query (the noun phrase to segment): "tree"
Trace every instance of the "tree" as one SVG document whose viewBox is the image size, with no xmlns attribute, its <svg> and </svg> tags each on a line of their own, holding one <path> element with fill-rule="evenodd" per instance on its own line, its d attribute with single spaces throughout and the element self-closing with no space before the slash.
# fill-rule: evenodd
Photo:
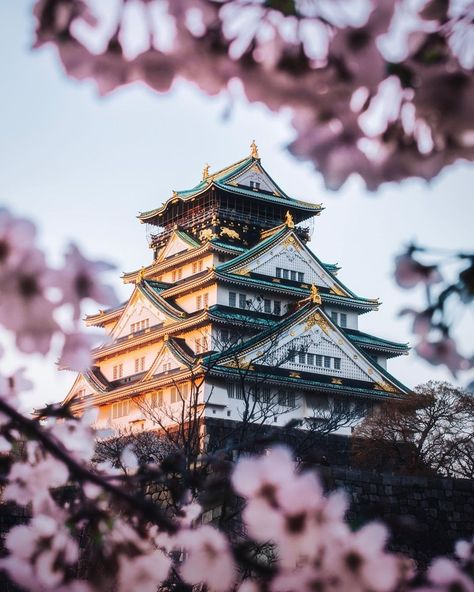
<svg viewBox="0 0 474 592">
<path fill-rule="evenodd" d="M 403 400 L 392 400 L 378 406 L 356 429 L 354 435 L 354 457 L 358 464 L 383 470 L 389 468 L 402 472 L 437 474 L 447 476 L 462 477 L 472 479 L 474 475 L 472 457 L 472 443 L 474 436 L 474 398 L 469 394 L 445 382 L 431 381 L 415 388 L 414 393 Z"/>
</svg>

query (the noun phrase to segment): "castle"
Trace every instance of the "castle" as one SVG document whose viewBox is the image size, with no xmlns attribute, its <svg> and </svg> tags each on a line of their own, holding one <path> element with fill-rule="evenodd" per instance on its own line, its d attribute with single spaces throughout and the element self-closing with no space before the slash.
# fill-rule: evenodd
<svg viewBox="0 0 474 592">
<path fill-rule="evenodd" d="M 137 216 L 148 227 L 153 259 L 149 265 L 123 275 L 123 281 L 132 287 L 130 298 L 120 306 L 86 317 L 86 325 L 104 328 L 107 340 L 93 351 L 93 367 L 78 375 L 66 398 L 76 414 L 91 404 L 99 408 L 98 426 L 125 429 L 154 429 L 158 415 L 168 424 L 183 418 L 183 410 L 199 409 L 199 417 L 240 421 L 251 414 L 260 422 L 281 426 L 295 418 L 302 427 L 326 420 L 327 410 L 335 400 L 349 406 L 405 395 L 410 391 L 387 371 L 387 359 L 408 353 L 408 346 L 359 331 L 359 316 L 377 310 L 380 302 L 354 294 L 338 277 L 338 266 L 322 261 L 309 249 L 310 225 L 323 210 L 322 205 L 293 199 L 284 192 L 265 170 L 254 142 L 249 156 L 213 174 L 206 165 L 200 182 L 191 189 L 176 192 L 160 207 Z"/>
</svg>

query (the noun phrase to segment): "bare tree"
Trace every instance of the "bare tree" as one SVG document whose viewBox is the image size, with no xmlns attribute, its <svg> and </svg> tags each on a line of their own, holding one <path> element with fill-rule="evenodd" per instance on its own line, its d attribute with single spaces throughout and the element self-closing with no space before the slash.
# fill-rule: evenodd
<svg viewBox="0 0 474 592">
<path fill-rule="evenodd" d="M 390 468 L 395 471 L 415 473 L 430 473 L 448 476 L 473 478 L 474 398 L 469 394 L 445 382 L 430 381 L 415 388 L 414 393 L 402 400 L 391 400 L 377 407 L 360 425 L 355 431 L 353 450 L 355 461 L 362 466 L 380 469 Z"/>
</svg>

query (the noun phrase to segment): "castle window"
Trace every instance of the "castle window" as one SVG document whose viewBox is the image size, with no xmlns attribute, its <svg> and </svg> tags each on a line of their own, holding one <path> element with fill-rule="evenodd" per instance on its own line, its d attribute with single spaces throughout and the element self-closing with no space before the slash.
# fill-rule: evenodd
<svg viewBox="0 0 474 592">
<path fill-rule="evenodd" d="M 273 306 L 273 311 L 275 315 L 281 315 L 281 301 L 274 301 Z"/>
<path fill-rule="evenodd" d="M 315 359 L 316 357 L 316 366 L 321 367 L 323 364 L 323 356 L 321 355 L 316 354 Z"/>
<path fill-rule="evenodd" d="M 164 363 L 162 366 L 162 371 L 165 372 L 169 372 L 171 369 L 171 363 Z"/>
<path fill-rule="evenodd" d="M 302 283 L 304 282 L 304 273 L 302 272 L 298 272 L 298 281 Z"/>
<path fill-rule="evenodd" d="M 115 380 L 123 377 L 123 365 L 122 363 L 114 366 L 113 367 L 113 380 Z"/>
<path fill-rule="evenodd" d="M 234 307 L 236 307 L 236 293 L 232 292 L 229 292 L 229 306 Z"/>
<path fill-rule="evenodd" d="M 300 364 L 305 364 L 306 360 L 306 354 L 303 352 L 299 352 L 298 356 L 298 360 Z"/>
<path fill-rule="evenodd" d="M 220 340 L 222 344 L 226 343 L 230 341 L 230 330 L 228 329 L 221 329 L 220 332 Z"/>
<path fill-rule="evenodd" d="M 276 270 L 276 277 L 278 278 L 282 278 L 282 269 L 277 267 Z"/>
<path fill-rule="evenodd" d="M 143 357 L 135 359 L 135 373 L 142 372 L 144 371 L 145 365 L 145 358 L 143 355 Z"/>
<path fill-rule="evenodd" d="M 334 369 L 339 370 L 341 369 L 341 359 L 339 358 L 334 358 L 333 361 L 334 365 Z"/>
<path fill-rule="evenodd" d="M 347 314 L 345 313 L 340 313 L 340 325 L 342 328 L 346 328 L 347 326 Z"/>
<path fill-rule="evenodd" d="M 244 294 L 239 294 L 239 308 L 245 309 L 247 306 L 246 295 Z"/>
<path fill-rule="evenodd" d="M 331 320 L 335 323 L 337 324 L 338 322 L 338 313 L 333 311 L 331 313 Z"/>
<path fill-rule="evenodd" d="M 314 365 L 315 359 L 315 355 L 311 353 L 308 353 L 307 356 L 307 364 L 310 365 Z"/>
<path fill-rule="evenodd" d="M 158 390 L 158 391 L 151 393 L 150 400 L 150 405 L 152 408 L 161 407 L 163 404 L 163 392 L 162 390 Z"/>
<path fill-rule="evenodd" d="M 208 302 L 209 300 L 208 295 L 209 297 L 208 293 L 205 293 L 203 296 L 203 304 L 205 308 L 208 307 Z"/>
<path fill-rule="evenodd" d="M 202 295 L 198 295 L 196 298 L 196 308 L 197 310 L 201 310 L 202 308 Z"/>
<path fill-rule="evenodd" d="M 127 400 L 123 400 L 125 401 L 120 401 L 112 405 L 112 419 L 116 419 L 128 415 L 129 411 L 129 401 Z"/>
<path fill-rule="evenodd" d="M 243 400 L 244 398 L 244 393 L 241 384 L 235 383 L 230 382 L 229 384 L 228 382 L 227 389 L 228 397 L 234 399 Z"/>
<path fill-rule="evenodd" d="M 295 395 L 294 393 L 290 393 L 286 391 L 280 391 L 278 395 L 278 403 L 280 406 L 291 407 L 295 407 Z"/>
<path fill-rule="evenodd" d="M 283 279 L 289 279 L 289 270 L 285 269 L 282 270 Z"/>
<path fill-rule="evenodd" d="M 271 300 L 269 299 L 264 299 L 264 312 L 267 313 L 271 313 Z"/>
<path fill-rule="evenodd" d="M 260 189 L 260 182 L 252 181 L 250 181 L 250 188 L 256 191 Z"/>
<path fill-rule="evenodd" d="M 178 400 L 178 392 L 176 387 L 171 387 L 170 392 L 170 397 L 171 403 L 176 403 Z"/>
<path fill-rule="evenodd" d="M 324 367 L 326 368 L 330 368 L 331 366 L 331 358 L 327 356 L 324 356 Z"/>
<path fill-rule="evenodd" d="M 297 279 L 297 272 L 293 270 L 291 270 L 290 273 L 290 277 L 292 281 L 296 281 Z"/>
</svg>

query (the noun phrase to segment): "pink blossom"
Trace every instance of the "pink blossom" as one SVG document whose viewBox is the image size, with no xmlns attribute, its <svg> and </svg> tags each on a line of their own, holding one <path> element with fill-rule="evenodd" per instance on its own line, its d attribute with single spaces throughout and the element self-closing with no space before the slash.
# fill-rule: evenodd
<svg viewBox="0 0 474 592">
<path fill-rule="evenodd" d="M 418 283 L 429 285 L 440 282 L 443 279 L 436 265 L 429 266 L 420 263 L 412 257 L 411 253 L 408 252 L 397 257 L 396 256 L 395 279 L 399 286 L 403 288 L 408 289 L 415 287 Z"/>
<path fill-rule="evenodd" d="M 194 530 L 182 531 L 177 537 L 178 544 L 184 548 L 186 552 L 185 559 L 180 569 L 180 574 L 184 581 L 192 585 L 203 584 L 212 592 L 226 592 L 230 590 L 235 580 L 236 570 L 226 537 L 220 532 L 210 526 L 206 525 Z"/>
<path fill-rule="evenodd" d="M 438 590 L 440 585 L 443 592 L 448 592 L 452 590 L 461 590 L 464 592 L 474 592 L 474 581 L 461 571 L 455 562 L 446 558 L 438 558 L 433 562 L 428 571 L 428 578 L 430 582 L 436 585 Z"/>
<path fill-rule="evenodd" d="M 437 341 L 429 341 L 425 340 L 420 342 L 415 348 L 417 354 L 431 364 L 436 366 L 442 364 L 446 365 L 455 377 L 457 372 L 469 370 L 472 366 L 472 362 L 461 355 L 457 349 L 456 342 L 452 339 L 448 337 Z"/>
<path fill-rule="evenodd" d="M 65 338 L 59 362 L 60 367 L 62 367 L 80 372 L 82 372 L 90 368 L 92 361 L 91 348 L 95 342 L 95 337 L 92 335 L 86 334 L 82 332 L 74 332 L 70 333 L 65 333 Z"/>
<path fill-rule="evenodd" d="M 457 542 L 455 546 L 455 554 L 462 562 L 467 563 L 474 561 L 474 538 L 469 541 L 462 540 Z"/>
<path fill-rule="evenodd" d="M 126 557 L 124 554 L 119 556 L 118 592 L 129 592 L 132 590 L 136 592 L 156 592 L 162 582 L 167 577 L 171 564 L 171 560 L 159 550 L 154 551 L 133 557 Z"/>
<path fill-rule="evenodd" d="M 71 537 L 66 527 L 48 515 L 40 514 L 33 517 L 29 524 L 14 527 L 9 532 L 6 538 L 6 547 L 11 555 L 0 561 L 0 566 L 5 569 L 13 580 L 32 591 L 55 590 L 63 581 L 66 566 L 76 562 L 78 558 L 78 545 Z"/>
<path fill-rule="evenodd" d="M 93 431 L 89 424 L 88 420 L 86 415 L 86 418 L 77 419 L 57 420 L 55 424 L 51 427 L 51 433 L 55 436 L 75 459 L 89 462 L 92 458 L 95 448 L 95 443 Z"/>
<path fill-rule="evenodd" d="M 46 297 L 46 290 L 53 285 L 52 271 L 47 267 L 43 253 L 36 249 L 23 254 L 16 267 L 0 279 L 2 291 L 2 298 L 0 302 L 0 322 L 8 329 L 16 333 L 16 342 L 19 349 L 25 353 L 39 352 L 44 355 L 49 351 L 52 337 L 58 328 L 57 324 L 54 318 L 55 305 Z"/>
<path fill-rule="evenodd" d="M 63 298 L 62 302 L 72 305 L 74 314 L 74 319 L 78 319 L 80 315 L 80 306 L 83 299 L 91 299 L 98 303 L 110 306 L 116 306 L 118 302 L 113 288 L 102 283 L 100 275 L 104 272 L 114 269 L 114 266 L 101 261 L 89 261 L 83 256 L 75 245 L 71 244 L 65 258 L 65 262 L 64 267 L 58 275 L 58 282 L 63 292 Z"/>
<path fill-rule="evenodd" d="M 8 476 L 8 483 L 5 488 L 3 495 L 5 499 L 13 501 L 18 504 L 25 505 L 32 503 L 36 507 L 41 508 L 50 503 L 51 499 L 49 492 L 50 488 L 58 487 L 64 485 L 68 479 L 68 471 L 63 463 L 50 456 L 48 456 L 35 462 L 18 462 L 13 464 L 10 469 Z"/>
<path fill-rule="evenodd" d="M 29 251 L 33 249 L 36 237 L 36 227 L 29 221 L 22 218 L 14 218 L 6 209 L 0 208 L 0 279 L 2 274 L 9 270 L 15 269 L 20 262 Z"/>
<path fill-rule="evenodd" d="M 408 315 L 412 316 L 413 321 L 412 330 L 413 333 L 422 337 L 426 337 L 433 327 L 432 322 L 433 310 L 428 308 L 428 309 L 421 311 L 417 311 L 411 308 L 404 308 L 399 312 L 399 316 L 404 316 Z"/>
</svg>

